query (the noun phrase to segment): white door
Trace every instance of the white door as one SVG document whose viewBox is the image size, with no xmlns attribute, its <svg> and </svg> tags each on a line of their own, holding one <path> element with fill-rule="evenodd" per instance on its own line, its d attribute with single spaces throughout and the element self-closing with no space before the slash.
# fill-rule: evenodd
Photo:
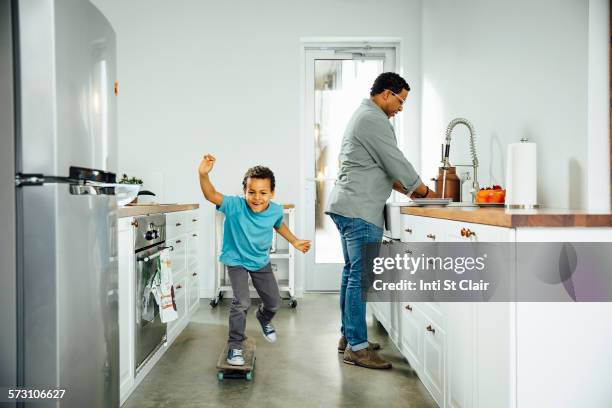
<svg viewBox="0 0 612 408">
<path fill-rule="evenodd" d="M 305 149 L 305 179 L 303 183 L 305 194 L 305 218 L 306 236 L 314 239 L 313 249 L 306 255 L 305 285 L 306 291 L 339 291 L 341 275 L 344 262 L 339 233 L 330 217 L 324 212 L 339 169 L 338 157 L 345 127 L 353 113 L 364 98 L 368 98 L 374 79 L 382 72 L 395 70 L 395 48 L 387 46 L 362 48 L 354 47 L 331 47 L 306 49 L 305 54 L 306 67 L 305 108 L 305 122 L 306 130 L 302 133 L 306 139 L 302 145 Z"/>
</svg>

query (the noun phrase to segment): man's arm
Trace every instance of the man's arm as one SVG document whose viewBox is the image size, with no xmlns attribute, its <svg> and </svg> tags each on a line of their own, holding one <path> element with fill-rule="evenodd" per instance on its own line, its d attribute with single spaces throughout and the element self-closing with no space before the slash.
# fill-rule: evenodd
<svg viewBox="0 0 612 408">
<path fill-rule="evenodd" d="M 438 197 L 435 191 L 427 188 L 429 187 L 422 183 L 415 188 L 410 196 L 411 199 L 418 198 L 434 198 Z M 399 181 L 395 180 L 393 184 L 393 189 L 405 195 L 409 193 L 409 192 Z"/>
<path fill-rule="evenodd" d="M 212 169 L 216 160 L 212 155 L 206 153 L 203 157 L 198 169 L 199 175 L 200 186 L 203 193 L 206 199 L 217 206 L 220 206 L 223 201 L 223 195 L 216 190 L 210 181 L 209 177 L 209 173 Z"/>
<path fill-rule="evenodd" d="M 391 125 L 377 118 L 369 118 L 362 121 L 355 135 L 357 139 L 372 158 L 385 172 L 390 178 L 400 183 L 408 192 L 413 191 L 422 185 L 422 181 L 412 165 L 406 158 L 398 147 Z"/>
</svg>

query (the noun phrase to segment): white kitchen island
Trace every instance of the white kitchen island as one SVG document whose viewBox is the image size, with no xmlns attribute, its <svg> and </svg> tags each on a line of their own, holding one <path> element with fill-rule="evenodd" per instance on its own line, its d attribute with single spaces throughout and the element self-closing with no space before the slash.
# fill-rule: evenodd
<svg viewBox="0 0 612 408">
<path fill-rule="evenodd" d="M 506 302 L 486 303 L 396 302 L 387 303 L 368 303 L 369 308 L 414 369 L 440 407 L 518 408 L 545 407 L 612 407 L 612 346 L 612 303 Z M 404 242 L 612 242 L 612 216 L 608 214 L 590 214 L 581 212 L 544 210 L 527 212 L 516 211 L 508 212 L 503 209 L 459 209 L 402 207 L 400 239 Z"/>
</svg>

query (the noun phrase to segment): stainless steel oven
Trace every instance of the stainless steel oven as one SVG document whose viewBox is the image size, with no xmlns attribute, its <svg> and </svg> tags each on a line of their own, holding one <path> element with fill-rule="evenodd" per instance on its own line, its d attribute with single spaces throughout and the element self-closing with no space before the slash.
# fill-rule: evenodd
<svg viewBox="0 0 612 408">
<path fill-rule="evenodd" d="M 137 373 L 147 361 L 166 341 L 166 324 L 160 321 L 159 307 L 151 290 L 157 279 L 159 279 L 160 259 L 161 252 L 165 249 L 166 229 L 165 213 L 135 217 L 134 221 L 135 229 L 135 289 L 135 368 Z"/>
</svg>

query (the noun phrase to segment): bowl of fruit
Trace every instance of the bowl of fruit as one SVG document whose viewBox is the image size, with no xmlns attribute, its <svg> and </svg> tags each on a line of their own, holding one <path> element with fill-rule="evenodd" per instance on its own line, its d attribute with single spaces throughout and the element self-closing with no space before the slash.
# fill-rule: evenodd
<svg viewBox="0 0 612 408">
<path fill-rule="evenodd" d="M 499 207 L 504 206 L 505 200 L 506 190 L 499 185 L 492 185 L 494 186 L 482 188 L 477 192 L 476 197 L 476 204 L 483 207 L 490 206 Z"/>
</svg>

